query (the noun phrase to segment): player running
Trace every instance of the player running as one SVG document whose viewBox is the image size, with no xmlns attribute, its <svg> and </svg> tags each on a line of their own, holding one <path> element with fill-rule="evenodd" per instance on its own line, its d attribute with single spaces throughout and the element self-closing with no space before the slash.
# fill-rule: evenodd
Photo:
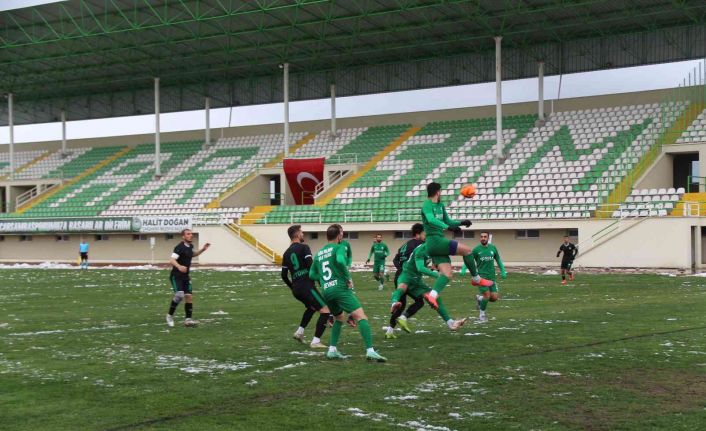
<svg viewBox="0 0 706 431">
<path fill-rule="evenodd" d="M 433 182 L 428 184 L 427 189 L 428 198 L 423 205 L 421 213 L 426 239 L 427 250 L 434 264 L 438 267 L 439 275 L 435 282 L 432 290 L 424 294 L 424 298 L 434 309 L 438 308 L 438 296 L 447 285 L 452 277 L 452 270 L 450 256 L 455 255 L 463 256 L 463 261 L 470 271 L 472 276 L 472 286 L 492 287 L 492 281 L 484 279 L 479 276 L 472 256 L 470 247 L 448 239 L 444 235 L 444 230 L 449 229 L 455 232 L 461 232 L 460 226 L 470 227 L 471 220 L 456 221 L 449 217 L 441 200 L 441 184 Z"/>
<path fill-rule="evenodd" d="M 83 269 L 88 269 L 88 258 L 89 244 L 82 237 L 80 244 L 79 243 L 80 264 L 80 268 Z"/>
<path fill-rule="evenodd" d="M 479 312 L 479 322 L 486 322 L 487 318 L 485 314 L 488 302 L 495 302 L 499 299 L 498 294 L 499 288 L 496 281 L 496 275 L 495 262 L 497 264 L 503 279 L 507 278 L 507 273 L 498 251 L 494 244 L 489 243 L 490 236 L 489 232 L 480 232 L 480 244 L 473 249 L 472 254 L 473 258 L 477 264 L 478 271 L 480 276 L 493 282 L 490 287 L 479 286 L 480 295 L 476 295 L 477 308 Z"/>
<path fill-rule="evenodd" d="M 569 280 L 572 281 L 574 280 L 574 275 L 572 269 L 573 262 L 578 254 L 578 247 L 573 244 L 569 242 L 569 236 L 564 236 L 564 241 L 557 253 L 556 257 L 559 257 L 563 252 L 561 263 L 561 268 L 562 286 L 567 284 L 566 277 L 567 273 L 569 276 Z"/>
<path fill-rule="evenodd" d="M 339 225 L 330 225 L 326 233 L 329 243 L 319 250 L 315 256 L 308 276 L 313 280 L 317 280 L 323 291 L 324 299 L 335 319 L 331 333 L 329 347 L 326 357 L 330 359 L 345 359 L 346 357 L 337 350 L 337 345 L 345 319 L 343 312 L 347 313 L 355 320 L 366 347 L 366 359 L 385 363 L 386 358 L 378 354 L 373 347 L 372 332 L 366 315 L 358 299 L 353 291 L 353 282 L 347 266 L 348 261 L 346 248 L 340 244 L 343 237 L 343 231 Z"/>
<path fill-rule="evenodd" d="M 190 229 L 185 229 L 181 231 L 182 241 L 175 247 L 170 260 L 170 264 L 172 268 L 170 276 L 170 281 L 174 294 L 168 313 L 166 316 L 166 321 L 169 327 L 174 327 L 174 322 L 173 315 L 179 303 L 185 299 L 185 315 L 184 326 L 195 326 L 199 323 L 192 319 L 193 306 L 192 287 L 190 280 L 190 269 L 192 258 L 200 255 L 210 247 L 210 243 L 205 243 L 203 247 L 194 253 L 192 241 L 194 235 Z"/>
<path fill-rule="evenodd" d="M 426 244 L 420 244 L 413 252 L 409 260 L 404 264 L 402 273 L 399 279 L 398 287 L 392 295 L 392 299 L 391 312 L 393 315 L 402 308 L 401 298 L 405 293 L 416 299 L 421 297 L 432 290 L 423 282 L 423 275 L 427 275 L 434 278 L 439 278 L 439 273 L 426 267 L 431 261 Z M 455 331 L 465 324 L 466 319 L 454 320 L 448 313 L 441 299 L 437 298 L 438 303 L 437 312 L 452 331 Z M 387 334 L 392 334 L 391 338 L 395 338 L 390 327 Z"/>
<path fill-rule="evenodd" d="M 384 288 L 384 282 L 388 280 L 389 278 L 386 273 L 385 262 L 386 258 L 390 253 L 388 246 L 382 242 L 382 236 L 377 233 L 375 240 L 371 246 L 368 258 L 365 263 L 369 264 L 371 257 L 374 257 L 373 273 L 374 277 L 379 283 L 378 290 L 382 291 Z"/>
<path fill-rule="evenodd" d="M 320 315 L 316 324 L 315 334 L 310 344 L 310 348 L 326 348 L 327 346 L 321 343 L 320 339 L 325 330 L 329 315 L 329 310 L 315 286 L 313 281 L 309 278 L 309 269 L 312 263 L 312 254 L 309 246 L 304 244 L 304 233 L 299 224 L 288 227 L 288 235 L 291 241 L 291 246 L 283 253 L 283 264 L 281 272 L 281 277 L 284 282 L 291 290 L 294 297 L 305 305 L 305 309 L 298 328 L 292 337 L 298 341 L 304 343 L 304 331 L 314 314 L 318 311 Z M 293 280 L 288 279 L 291 272 Z"/>
<path fill-rule="evenodd" d="M 403 266 L 410 258 L 414 250 L 420 245 L 424 243 L 425 237 L 423 226 L 421 223 L 417 223 L 412 226 L 411 231 L 413 238 L 399 248 L 397 253 L 393 259 L 393 263 L 396 268 L 394 280 L 394 284 L 397 289 L 398 286 L 398 280 L 403 271 Z M 395 338 L 394 333 L 394 329 L 399 322 L 401 328 L 407 332 L 411 332 L 407 323 L 407 319 L 412 316 L 424 306 L 424 301 L 422 297 L 414 298 L 415 302 L 405 310 L 407 294 L 406 293 L 400 297 L 401 306 L 390 316 L 390 325 L 385 338 Z"/>
</svg>

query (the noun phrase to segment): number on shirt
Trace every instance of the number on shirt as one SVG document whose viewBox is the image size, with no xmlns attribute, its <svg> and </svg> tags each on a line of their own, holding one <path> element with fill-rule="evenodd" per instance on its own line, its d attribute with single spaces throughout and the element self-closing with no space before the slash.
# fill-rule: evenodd
<svg viewBox="0 0 706 431">
<path fill-rule="evenodd" d="M 329 261 L 325 261 L 321 263 L 323 274 L 323 278 L 326 282 L 330 280 L 332 276 L 332 272 L 330 268 L 328 267 L 330 262 Z"/>
</svg>

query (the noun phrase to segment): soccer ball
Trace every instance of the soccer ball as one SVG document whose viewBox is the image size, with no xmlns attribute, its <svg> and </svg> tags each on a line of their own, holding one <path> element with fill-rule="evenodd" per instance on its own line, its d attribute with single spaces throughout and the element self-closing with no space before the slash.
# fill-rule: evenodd
<svg viewBox="0 0 706 431">
<path fill-rule="evenodd" d="M 464 186 L 460 189 L 460 194 L 466 198 L 473 198 L 476 194 L 476 186 L 473 184 L 468 184 Z"/>
</svg>

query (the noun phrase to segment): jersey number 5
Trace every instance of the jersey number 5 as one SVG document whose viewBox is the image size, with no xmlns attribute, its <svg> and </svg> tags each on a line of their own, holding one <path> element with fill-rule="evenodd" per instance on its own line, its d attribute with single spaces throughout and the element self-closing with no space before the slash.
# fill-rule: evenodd
<svg viewBox="0 0 706 431">
<path fill-rule="evenodd" d="M 330 280 L 332 276 L 332 272 L 330 268 L 329 267 L 329 261 L 325 261 L 321 263 L 323 275 L 323 279 L 326 281 Z"/>
</svg>

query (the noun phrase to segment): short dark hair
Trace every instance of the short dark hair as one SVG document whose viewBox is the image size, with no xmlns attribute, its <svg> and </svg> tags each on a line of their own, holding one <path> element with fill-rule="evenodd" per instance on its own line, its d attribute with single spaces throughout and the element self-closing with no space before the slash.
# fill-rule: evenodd
<svg viewBox="0 0 706 431">
<path fill-rule="evenodd" d="M 327 238 L 328 241 L 332 241 L 336 239 L 341 232 L 341 225 L 337 224 L 332 224 L 332 225 L 328 227 L 326 234 Z"/>
<path fill-rule="evenodd" d="M 301 225 L 293 225 L 288 228 L 287 232 L 290 239 L 293 239 L 295 234 L 299 231 L 301 230 Z"/>
<path fill-rule="evenodd" d="M 379 237 L 383 236 L 379 233 L 375 235 L 376 237 L 381 236 Z"/>
<path fill-rule="evenodd" d="M 440 184 L 436 182 L 432 182 L 427 185 L 427 191 L 428 197 L 431 197 L 441 190 L 441 184 Z"/>
<path fill-rule="evenodd" d="M 187 229 L 183 229 L 181 232 L 181 236 L 185 236 L 184 235 L 187 231 L 191 231 L 191 229 L 185 228 Z"/>
<path fill-rule="evenodd" d="M 485 234 L 489 237 L 490 236 L 490 232 L 488 231 L 482 231 L 481 230 L 480 235 Z"/>
<path fill-rule="evenodd" d="M 412 226 L 411 231 L 412 235 L 415 236 L 421 234 L 424 230 L 423 224 L 419 223 L 416 223 Z"/>
<path fill-rule="evenodd" d="M 564 238 L 569 238 L 569 235 L 564 235 Z"/>
</svg>

